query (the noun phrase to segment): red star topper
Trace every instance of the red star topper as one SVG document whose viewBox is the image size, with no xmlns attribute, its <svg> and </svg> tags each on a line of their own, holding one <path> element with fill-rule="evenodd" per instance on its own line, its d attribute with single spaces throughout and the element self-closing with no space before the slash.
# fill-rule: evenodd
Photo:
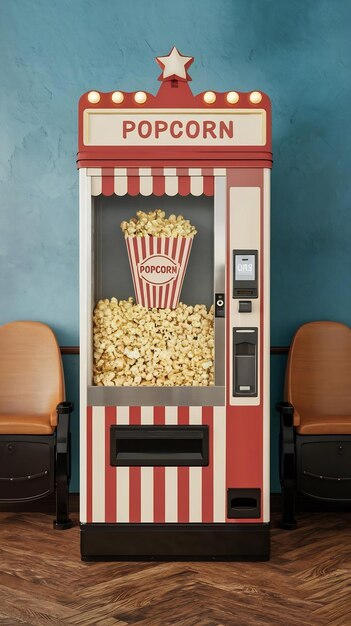
<svg viewBox="0 0 351 626">
<path fill-rule="evenodd" d="M 192 80 L 187 71 L 190 66 L 194 61 L 194 57 L 188 57 L 179 53 L 178 49 L 174 46 L 171 50 L 168 56 L 160 57 L 156 57 L 156 61 L 163 71 L 162 72 L 158 79 L 163 81 L 168 80 L 175 80 L 187 82 Z"/>
</svg>

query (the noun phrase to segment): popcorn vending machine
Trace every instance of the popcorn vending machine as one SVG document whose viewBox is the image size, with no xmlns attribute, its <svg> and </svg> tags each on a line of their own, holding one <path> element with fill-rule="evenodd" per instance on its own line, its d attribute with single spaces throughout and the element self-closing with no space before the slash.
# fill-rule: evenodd
<svg viewBox="0 0 351 626">
<path fill-rule="evenodd" d="M 113 91 L 108 93 L 90 91 L 79 99 L 80 243 L 80 352 L 81 356 L 80 481 L 81 559 L 267 559 L 269 555 L 269 289 L 271 126 L 270 99 L 262 92 L 209 91 L 193 96 L 188 70 L 193 60 L 172 49 L 168 56 L 156 58 L 161 69 L 159 93 Z"/>
</svg>

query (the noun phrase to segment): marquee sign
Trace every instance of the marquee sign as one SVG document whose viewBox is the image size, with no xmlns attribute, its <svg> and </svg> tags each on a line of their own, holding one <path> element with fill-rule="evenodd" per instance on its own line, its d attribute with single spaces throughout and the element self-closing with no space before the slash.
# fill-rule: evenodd
<svg viewBox="0 0 351 626">
<path fill-rule="evenodd" d="M 133 109 L 124 109 L 116 111 L 109 109 L 86 109 L 84 113 L 84 144 L 90 146 L 139 146 L 148 145 L 171 146 L 195 146 L 199 145 L 218 146 L 263 146 L 266 142 L 266 112 L 262 110 L 238 109 L 231 111 L 223 109 L 213 109 L 206 111 L 199 109 L 170 109 L 166 110 L 154 109 L 137 110 Z"/>
<path fill-rule="evenodd" d="M 203 163 L 204 168 L 218 167 L 219 159 L 225 167 L 236 165 L 247 166 L 248 152 L 251 161 L 255 160 L 257 166 L 271 167 L 271 108 L 269 98 L 263 92 L 209 91 L 193 94 L 190 88 L 191 78 L 188 71 L 194 59 L 180 54 L 174 47 L 169 55 L 155 59 L 163 71 L 159 77 L 161 84 L 157 94 L 139 90 L 133 92 L 115 91 L 106 93 L 93 90 L 82 95 L 79 105 L 79 134 L 78 167 L 129 168 L 144 168 L 146 162 L 154 168 L 178 167 L 180 160 L 183 167 L 193 167 L 193 163 Z"/>
</svg>

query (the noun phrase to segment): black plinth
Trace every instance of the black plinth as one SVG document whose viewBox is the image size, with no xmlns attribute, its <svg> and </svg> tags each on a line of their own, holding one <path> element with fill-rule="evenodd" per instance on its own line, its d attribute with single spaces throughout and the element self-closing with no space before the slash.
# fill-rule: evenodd
<svg viewBox="0 0 351 626">
<path fill-rule="evenodd" d="M 81 560 L 92 561 L 165 560 L 246 560 L 259 561 L 268 560 L 270 555 L 270 525 L 266 523 L 217 524 L 113 524 L 95 523 L 97 524 L 81 524 Z"/>
</svg>

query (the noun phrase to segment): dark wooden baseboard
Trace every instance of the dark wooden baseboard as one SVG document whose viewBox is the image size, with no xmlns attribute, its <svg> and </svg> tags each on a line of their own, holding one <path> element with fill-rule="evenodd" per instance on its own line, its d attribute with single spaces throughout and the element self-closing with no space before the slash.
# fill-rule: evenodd
<svg viewBox="0 0 351 626">
<path fill-rule="evenodd" d="M 60 346 L 60 350 L 62 355 L 79 355 L 80 351 L 80 350 L 79 346 Z"/>
<path fill-rule="evenodd" d="M 61 354 L 64 355 L 79 355 L 80 351 L 80 350 L 79 346 L 60 346 Z M 289 350 L 289 346 L 271 346 L 270 351 L 271 355 L 283 355 L 288 354 Z"/>
<path fill-rule="evenodd" d="M 55 511 L 55 493 L 44 499 L 38 500 L 32 502 L 11 504 L 5 503 L 0 503 L 0 512 L 41 512 L 54 515 Z M 297 497 L 297 511 L 315 512 L 318 511 L 324 512 L 351 511 L 351 503 L 329 503 L 301 496 Z M 281 497 L 280 493 L 272 493 L 270 500 L 272 513 L 279 513 L 281 509 Z M 79 513 L 79 493 L 70 493 L 70 511 L 73 513 Z"/>
</svg>

